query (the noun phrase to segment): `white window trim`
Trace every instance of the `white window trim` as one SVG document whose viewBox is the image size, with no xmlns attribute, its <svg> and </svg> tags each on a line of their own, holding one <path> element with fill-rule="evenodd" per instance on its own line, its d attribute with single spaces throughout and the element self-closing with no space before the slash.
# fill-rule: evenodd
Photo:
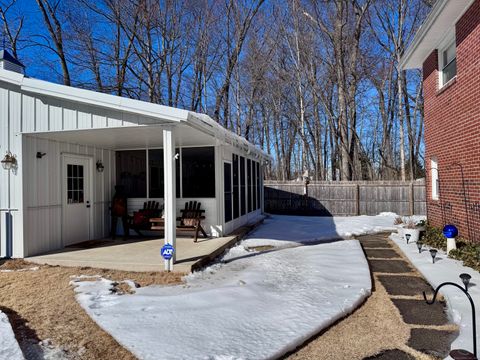
<svg viewBox="0 0 480 360">
<path fill-rule="evenodd" d="M 438 165 L 438 161 L 436 157 L 432 157 L 431 160 L 430 166 L 431 182 L 431 196 L 432 200 L 439 200 L 439 186 Z"/>
<path fill-rule="evenodd" d="M 438 77 L 438 81 L 439 89 L 443 88 L 449 82 L 456 78 L 456 74 L 453 78 L 446 82 L 444 82 L 444 78 L 443 69 L 447 64 L 443 64 L 443 52 L 448 48 L 454 43 L 456 42 L 455 29 L 451 29 L 444 38 L 441 42 L 438 47 L 438 72 L 439 76 Z M 455 60 L 456 58 L 456 43 L 455 45 Z"/>
</svg>

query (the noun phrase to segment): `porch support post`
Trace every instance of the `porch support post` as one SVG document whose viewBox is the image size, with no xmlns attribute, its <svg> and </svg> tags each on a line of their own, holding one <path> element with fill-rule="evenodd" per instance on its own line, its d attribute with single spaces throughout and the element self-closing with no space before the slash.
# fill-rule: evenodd
<svg viewBox="0 0 480 360">
<path fill-rule="evenodd" d="M 164 211 L 165 229 L 164 233 L 165 237 L 165 244 L 171 244 L 175 250 L 172 259 L 168 260 L 165 260 L 165 271 L 172 271 L 176 256 L 176 181 L 175 150 L 175 140 L 174 127 L 163 129 L 163 144 L 164 166 Z"/>
</svg>

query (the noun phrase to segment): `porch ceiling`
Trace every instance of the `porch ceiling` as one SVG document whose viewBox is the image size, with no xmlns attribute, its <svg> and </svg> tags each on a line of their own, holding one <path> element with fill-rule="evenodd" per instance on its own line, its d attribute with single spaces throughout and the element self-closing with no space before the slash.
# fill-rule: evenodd
<svg viewBox="0 0 480 360">
<path fill-rule="evenodd" d="M 100 148 L 116 150 L 124 149 L 163 147 L 163 126 L 154 125 L 150 126 L 133 126 L 114 128 L 84 129 L 52 132 L 32 133 L 24 133 L 26 135 L 37 138 L 83 145 L 95 146 Z M 187 125 L 182 124 L 180 125 L 175 125 L 176 146 L 206 146 L 215 144 L 215 137 L 202 132 Z"/>
</svg>

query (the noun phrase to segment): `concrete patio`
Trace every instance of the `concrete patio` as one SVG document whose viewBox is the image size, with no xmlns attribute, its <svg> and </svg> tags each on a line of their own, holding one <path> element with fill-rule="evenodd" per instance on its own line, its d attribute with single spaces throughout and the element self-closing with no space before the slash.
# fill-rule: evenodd
<svg viewBox="0 0 480 360">
<path fill-rule="evenodd" d="M 141 238 L 133 240 L 117 240 L 105 239 L 88 242 L 88 246 L 80 244 L 71 246 L 54 252 L 26 258 L 27 261 L 42 264 L 78 267 L 87 267 L 111 269 L 129 271 L 164 271 L 164 261 L 160 254 L 160 250 L 164 243 L 163 238 L 151 238 L 145 239 Z M 199 239 L 197 243 L 194 243 L 192 237 L 176 237 L 176 250 L 177 257 L 173 272 L 189 273 L 205 266 L 242 238 L 252 227 L 243 227 L 228 236 L 216 238 Z"/>
</svg>

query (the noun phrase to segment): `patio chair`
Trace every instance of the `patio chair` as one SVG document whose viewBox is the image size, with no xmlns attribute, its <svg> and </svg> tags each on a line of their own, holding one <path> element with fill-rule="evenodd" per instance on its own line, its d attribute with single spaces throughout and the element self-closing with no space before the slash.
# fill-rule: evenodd
<svg viewBox="0 0 480 360">
<path fill-rule="evenodd" d="M 158 201 L 149 200 L 151 201 L 144 202 L 143 208 L 139 210 L 134 212 L 132 216 L 129 217 L 128 222 L 129 229 L 133 230 L 140 236 L 144 236 L 140 231 L 150 230 L 151 225 L 150 223 L 150 219 L 160 217 L 163 210 Z"/>
<path fill-rule="evenodd" d="M 208 236 L 202 226 L 201 221 L 206 218 L 204 217 L 205 210 L 200 209 L 201 207 L 201 203 L 196 201 L 190 201 L 185 203 L 185 208 L 181 210 L 181 217 L 178 217 L 179 224 L 177 227 L 178 230 L 185 230 L 194 232 L 194 242 L 197 242 L 199 231 L 206 239 Z"/>
</svg>

